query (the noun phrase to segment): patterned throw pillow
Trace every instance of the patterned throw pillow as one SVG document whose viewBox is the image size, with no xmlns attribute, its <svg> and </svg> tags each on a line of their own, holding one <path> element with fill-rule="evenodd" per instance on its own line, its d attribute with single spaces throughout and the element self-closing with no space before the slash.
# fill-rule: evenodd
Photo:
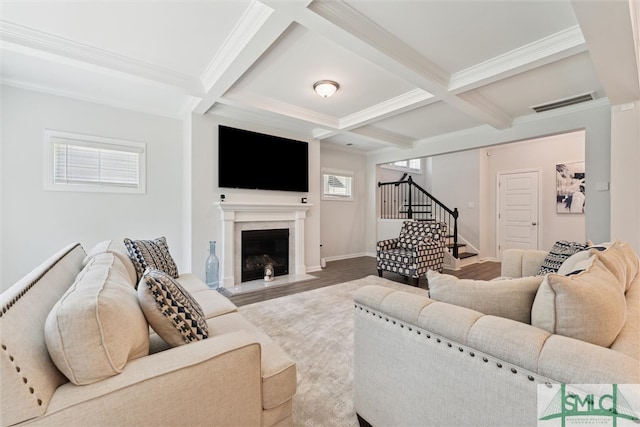
<svg viewBox="0 0 640 427">
<path fill-rule="evenodd" d="M 173 347 L 208 338 L 208 329 L 204 313 L 199 303 L 176 281 L 164 272 L 149 268 L 144 273 L 138 288 L 138 301 L 149 324 L 158 335 L 168 344 Z"/>
<path fill-rule="evenodd" d="M 139 282 L 147 268 L 153 268 L 164 272 L 176 279 L 179 275 L 177 267 L 169 251 L 168 245 L 165 237 L 161 237 L 153 240 L 132 240 L 128 238 L 124 238 L 124 244 L 135 267 L 137 275 L 137 279 Z"/>
<path fill-rule="evenodd" d="M 569 241 L 562 240 L 556 242 L 544 260 L 537 274 L 542 276 L 551 273 L 557 273 L 563 262 L 572 255 L 578 252 L 586 250 L 588 247 L 586 243 L 569 242 Z"/>
</svg>

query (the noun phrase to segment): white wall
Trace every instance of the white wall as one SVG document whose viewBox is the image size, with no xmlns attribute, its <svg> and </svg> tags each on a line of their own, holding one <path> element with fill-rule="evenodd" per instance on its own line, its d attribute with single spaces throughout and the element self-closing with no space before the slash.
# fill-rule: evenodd
<svg viewBox="0 0 640 427">
<path fill-rule="evenodd" d="M 319 143 L 315 140 L 308 140 L 300 136 L 261 126 L 254 123 L 245 123 L 210 115 L 194 115 L 190 117 L 191 124 L 190 141 L 185 142 L 190 145 L 191 171 L 185 171 L 192 183 L 191 206 L 190 216 L 184 220 L 190 222 L 185 227 L 190 230 L 192 259 L 190 261 L 190 268 L 193 273 L 203 278 L 205 261 L 208 254 L 208 240 L 214 240 L 220 242 L 222 237 L 222 227 L 219 208 L 214 204 L 220 201 L 220 195 L 224 194 L 228 202 L 299 203 L 302 197 L 307 197 L 310 207 L 305 220 L 305 263 L 308 272 L 320 270 L 320 152 Z M 309 144 L 309 193 L 219 188 L 217 171 L 218 159 L 218 128 L 219 124 L 287 138 L 305 141 Z M 219 244 L 217 250 L 219 256 L 223 252 Z M 274 165 L 274 167 L 286 167 L 284 160 L 282 165 Z"/>
<path fill-rule="evenodd" d="M 484 184 L 486 188 L 487 199 L 482 201 L 483 208 L 488 212 L 488 221 L 494 224 L 492 235 L 486 235 L 486 241 L 491 243 L 490 248 L 495 248 L 496 244 L 495 223 L 497 215 L 497 174 L 502 173 L 528 170 L 539 170 L 539 207 L 538 230 L 539 234 L 538 249 L 549 250 L 557 240 L 579 241 L 585 242 L 585 214 L 561 214 L 556 212 L 556 179 L 555 164 L 581 161 L 585 160 L 585 139 L 584 130 L 565 134 L 561 134 L 517 143 L 502 145 L 477 151 L 481 153 L 480 159 L 486 163 L 487 180 Z M 585 209 L 589 210 L 591 203 L 587 198 Z M 587 187 L 592 182 L 587 175 Z M 486 229 L 490 229 L 490 224 L 486 224 Z M 487 156 L 488 151 L 491 155 Z"/>
<path fill-rule="evenodd" d="M 545 113 L 516 120 L 511 127 L 504 129 L 493 129 L 487 126 L 419 141 L 413 149 L 389 149 L 372 154 L 368 158 L 367 170 L 374 171 L 377 164 L 408 158 L 429 157 L 447 153 L 454 153 L 471 149 L 486 147 L 585 129 L 585 150 L 586 174 L 589 180 L 586 197 L 590 206 L 585 215 L 585 237 L 596 242 L 609 240 L 610 208 L 610 191 L 600 191 L 595 188 L 606 186 L 609 182 L 611 163 L 610 149 L 611 145 L 611 112 L 607 100 L 603 100 L 568 108 L 560 112 Z M 480 249 L 485 256 L 491 257 L 495 256 L 495 228 L 495 217 L 486 213 L 484 209 L 479 212 L 480 230 Z M 367 247 L 372 253 L 375 249 L 376 234 L 376 208 L 374 203 L 369 203 L 367 215 Z M 368 181 L 368 192 L 373 195 L 376 191 L 375 178 Z M 484 186 L 480 191 L 481 197 L 487 197 Z M 480 164 L 479 171 L 483 172 L 486 165 Z M 482 173 L 481 177 L 488 174 Z M 485 252 L 488 247 L 490 252 Z"/>
<path fill-rule="evenodd" d="M 484 200 L 479 199 L 480 191 L 480 163 L 478 150 L 467 150 L 450 154 L 431 157 L 431 177 L 432 195 L 451 209 L 457 208 L 459 212 L 458 227 L 458 234 L 464 238 L 468 243 L 477 248 L 479 247 L 479 232 L 480 228 L 479 217 L 480 210 L 484 208 Z"/>
<path fill-rule="evenodd" d="M 321 257 L 328 261 L 366 255 L 365 232 L 365 225 L 366 203 L 368 196 L 366 192 L 366 155 L 338 147 L 334 147 L 329 144 L 322 144 L 320 152 L 321 156 L 320 168 L 353 172 L 354 197 L 353 201 L 325 200 L 320 201 L 320 208 L 321 219 L 320 223 L 321 237 Z"/>
<path fill-rule="evenodd" d="M 2 162 L 0 171 L 2 187 L 2 216 L 0 225 L 2 232 L 2 290 L 7 288 L 66 244 L 79 241 L 87 249 L 102 240 L 123 238 L 146 239 L 165 235 L 180 270 L 186 266 L 182 263 L 181 208 L 182 196 L 181 121 L 9 87 L 2 87 Z M 43 191 L 43 129 L 48 129 L 145 142 L 147 149 L 147 193 L 142 195 Z"/>
<path fill-rule="evenodd" d="M 637 253 L 640 253 L 640 104 L 640 99 L 635 102 L 627 104 L 614 106 L 612 110 L 611 172 L 611 239 L 627 240 Z"/>
</svg>

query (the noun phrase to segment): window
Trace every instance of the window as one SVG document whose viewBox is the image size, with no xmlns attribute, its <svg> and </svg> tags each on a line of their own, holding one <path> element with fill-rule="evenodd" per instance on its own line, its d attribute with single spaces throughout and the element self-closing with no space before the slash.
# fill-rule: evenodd
<svg viewBox="0 0 640 427">
<path fill-rule="evenodd" d="M 381 166 L 389 169 L 393 169 L 411 173 L 418 173 L 418 174 L 422 173 L 422 163 L 420 157 L 415 159 L 411 159 L 399 161 L 394 162 L 382 165 Z"/>
<path fill-rule="evenodd" d="M 57 131 L 45 130 L 44 142 L 45 146 L 45 189 L 57 191 L 80 191 L 103 192 L 132 193 L 145 193 L 146 189 L 145 174 L 145 143 L 120 140 Z"/>
<path fill-rule="evenodd" d="M 323 172 L 323 191 L 322 198 L 325 200 L 338 200 L 353 201 L 353 172 L 332 170 L 325 169 Z"/>
</svg>

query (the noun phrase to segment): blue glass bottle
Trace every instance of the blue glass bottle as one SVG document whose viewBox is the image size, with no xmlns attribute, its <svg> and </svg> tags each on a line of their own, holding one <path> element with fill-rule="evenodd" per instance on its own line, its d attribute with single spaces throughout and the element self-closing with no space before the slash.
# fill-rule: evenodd
<svg viewBox="0 0 640 427">
<path fill-rule="evenodd" d="M 216 241 L 210 241 L 209 244 L 210 250 L 209 248 L 210 253 L 206 261 L 206 284 L 210 289 L 218 290 L 220 286 L 219 279 L 219 260 L 215 253 Z"/>
</svg>

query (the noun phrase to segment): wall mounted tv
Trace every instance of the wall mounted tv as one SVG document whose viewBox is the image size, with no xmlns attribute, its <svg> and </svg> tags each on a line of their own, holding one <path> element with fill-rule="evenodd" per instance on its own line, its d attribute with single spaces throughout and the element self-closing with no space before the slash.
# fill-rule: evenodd
<svg viewBox="0 0 640 427">
<path fill-rule="evenodd" d="M 274 190 L 300 192 L 308 192 L 308 143 L 219 125 L 218 146 L 218 187 L 232 188 Z"/>
</svg>

